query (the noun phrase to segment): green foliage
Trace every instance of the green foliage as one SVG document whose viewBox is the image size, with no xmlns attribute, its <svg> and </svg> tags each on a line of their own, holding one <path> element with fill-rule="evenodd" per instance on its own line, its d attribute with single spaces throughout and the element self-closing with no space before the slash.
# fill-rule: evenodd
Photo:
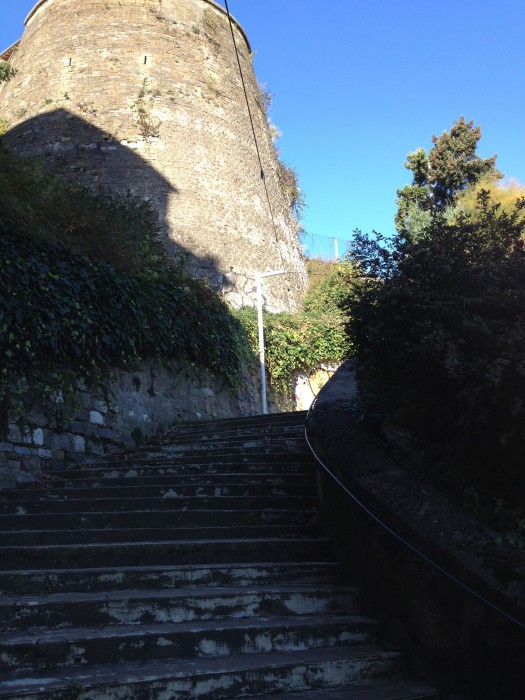
<svg viewBox="0 0 525 700">
<path fill-rule="evenodd" d="M 278 148 L 275 148 L 277 157 L 278 165 L 277 174 L 284 192 L 288 199 L 294 216 L 300 219 L 303 211 L 306 206 L 306 201 L 303 193 L 300 187 L 298 175 L 295 169 L 283 161 L 280 157 Z M 258 103 L 268 122 L 271 137 L 274 144 L 282 135 L 279 129 L 271 120 L 271 116 L 273 96 L 266 84 L 258 83 L 260 97 Z"/>
<path fill-rule="evenodd" d="M 35 399 L 45 403 L 51 396 L 71 405 L 82 384 L 103 390 L 114 368 L 131 369 L 138 360 L 152 358 L 207 369 L 224 376 L 233 385 L 238 379 L 241 360 L 250 353 L 242 328 L 219 297 L 201 282 L 186 278 L 180 265 L 173 268 L 158 240 L 154 215 L 147 204 L 105 193 L 96 196 L 42 170 L 39 164 L 0 149 L 0 257 L 2 264 L 0 279 L 0 413 L 4 420 L 8 414 L 24 416 Z"/>
<path fill-rule="evenodd" d="M 49 242 L 60 242 L 75 252 L 133 274 L 140 274 L 155 277 L 169 269 L 166 253 L 157 239 L 155 216 L 147 203 L 138 201 L 129 196 L 120 196 L 102 192 L 96 197 L 84 188 L 68 183 L 62 178 L 45 171 L 37 160 L 25 159 L 0 147 L 0 231 L 30 237 Z"/>
<path fill-rule="evenodd" d="M 0 82 L 4 82 L 9 81 L 15 74 L 16 76 L 16 71 L 9 62 L 5 61 L 0 61 Z"/>
<path fill-rule="evenodd" d="M 483 499 L 500 497 L 509 504 L 518 504 L 525 490 L 523 459 L 525 444 L 525 255 L 523 243 L 525 199 L 518 200 L 510 211 L 493 204 L 487 191 L 479 192 L 475 212 L 459 214 L 454 223 L 435 211 L 423 238 L 413 243 L 400 235 L 389 248 L 384 241 L 361 236 L 353 259 L 365 281 L 348 300 L 350 319 L 347 327 L 355 347 L 361 386 L 376 411 L 402 426 L 431 450 L 456 485 L 473 489 Z"/>
<path fill-rule="evenodd" d="M 343 311 L 348 295 L 351 294 L 354 282 L 354 276 L 351 266 L 346 263 L 331 263 L 320 260 L 308 260 L 307 265 L 309 280 L 309 287 L 303 302 L 303 308 L 306 314 L 313 319 L 328 315 L 336 318 L 343 319 Z"/>
<path fill-rule="evenodd" d="M 444 131 L 440 137 L 432 136 L 433 146 L 428 155 L 422 147 L 409 154 L 404 166 L 413 173 L 413 182 L 397 192 L 397 211 L 395 221 L 398 233 L 415 242 L 419 239 L 424 232 L 422 221 L 428 221 L 429 213 L 441 212 L 447 207 L 453 205 L 458 193 L 488 177 L 495 181 L 503 176 L 495 167 L 496 155 L 482 160 L 476 153 L 476 148 L 481 136 L 481 127 L 475 127 L 473 121 L 466 122 L 463 116 L 452 125 L 450 131 Z M 422 220 L 421 212 L 425 213 Z"/>
<path fill-rule="evenodd" d="M 297 218 L 300 218 L 306 205 L 306 201 L 299 185 L 299 181 L 297 173 L 294 168 L 290 167 L 283 161 L 279 159 L 278 162 L 278 175 L 284 191 L 289 200 L 292 211 Z"/>
<path fill-rule="evenodd" d="M 292 396 L 295 377 L 299 371 L 312 369 L 324 363 L 331 364 L 338 363 L 350 355 L 351 344 L 344 328 L 345 322 L 342 312 L 338 306 L 339 302 L 347 297 L 345 286 L 349 270 L 348 266 L 327 264 L 320 261 L 311 261 L 309 265 L 310 279 L 310 289 L 305 299 L 305 308 L 303 313 L 293 315 L 284 313 L 264 313 L 264 319 L 266 364 L 272 387 L 276 393 Z M 258 346 L 257 310 L 246 308 L 235 312 L 236 317 L 240 320 L 253 349 L 257 352 Z"/>
<path fill-rule="evenodd" d="M 238 378 L 240 357 L 245 352 L 242 329 L 216 294 L 195 280 L 146 279 L 127 274 L 73 253 L 60 244 L 43 242 L 5 233 L 0 240 L 0 256 L 3 262 L 0 280 L 0 347 L 2 382 L 0 386 L 0 403 L 3 415 L 14 412 L 22 414 L 34 399 L 45 399 L 57 391 L 70 398 L 77 392 L 79 381 L 91 387 L 103 387 L 113 368 L 131 369 L 137 360 L 145 358 L 171 360 L 206 369 L 222 375 L 233 385 Z"/>
</svg>

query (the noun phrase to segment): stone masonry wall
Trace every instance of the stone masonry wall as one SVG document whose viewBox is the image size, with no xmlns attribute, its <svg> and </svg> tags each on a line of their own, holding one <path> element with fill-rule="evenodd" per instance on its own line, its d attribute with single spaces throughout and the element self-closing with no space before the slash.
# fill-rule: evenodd
<svg viewBox="0 0 525 700">
<path fill-rule="evenodd" d="M 136 446 L 140 441 L 181 422 L 249 415 L 260 412 L 260 388 L 252 377 L 247 373 L 242 391 L 237 395 L 227 388 L 222 380 L 209 375 L 198 378 L 175 372 L 155 363 L 145 363 L 134 373 L 118 371 L 110 388 L 109 401 L 88 391 L 82 392 L 77 407 L 72 411 L 64 411 L 63 421 L 57 419 L 57 409 L 61 406 L 34 407 L 24 424 L 10 422 L 4 439 L 0 438 L 0 488 L 9 488 L 36 480 L 38 473 L 60 470 L 78 463 L 93 461 L 103 456 Z"/>
<path fill-rule="evenodd" d="M 249 42 L 239 24 L 233 24 L 271 204 L 271 214 L 265 194 L 228 21 L 223 8 L 211 0 L 40 0 L 28 17 L 24 35 L 11 61 L 17 75 L 0 86 L 0 117 L 11 125 L 2 142 L 23 155 L 43 157 L 46 166 L 94 190 L 101 186 L 149 200 L 156 209 L 163 241 L 171 255 L 187 254 L 187 265 L 194 275 L 208 278 L 234 306 L 253 305 L 255 273 L 278 269 L 290 270 L 291 274 L 273 277 L 264 285 L 269 310 L 297 310 L 306 286 L 306 272 L 298 237 L 298 225 L 291 212 L 290 201 L 279 175 L 278 161 L 252 64 Z"/>
</svg>

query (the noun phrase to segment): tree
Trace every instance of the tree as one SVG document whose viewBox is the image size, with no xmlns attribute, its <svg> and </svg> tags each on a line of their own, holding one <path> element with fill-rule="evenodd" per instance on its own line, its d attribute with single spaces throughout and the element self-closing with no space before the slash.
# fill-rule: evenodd
<svg viewBox="0 0 525 700">
<path fill-rule="evenodd" d="M 522 457 L 525 444 L 525 188 L 513 183 L 503 186 L 497 184 L 502 175 L 495 167 L 496 156 L 482 160 L 475 152 L 482 130 L 461 117 L 448 132 L 433 138 L 433 146 L 428 153 L 421 147 L 408 155 L 405 165 L 413 174 L 413 183 L 398 191 L 397 234 L 393 239 L 357 234 L 351 261 L 360 281 L 346 299 L 347 329 L 353 343 L 361 391 L 371 412 L 404 428 L 456 486 L 473 489 L 487 502 L 498 497 L 524 511 L 520 498 L 525 489 L 525 470 Z"/>
<path fill-rule="evenodd" d="M 433 145 L 428 154 L 422 147 L 407 155 L 405 167 L 413 172 L 413 182 L 397 192 L 398 209 L 395 221 L 398 233 L 409 239 L 418 240 L 424 232 L 426 226 L 434 213 L 445 211 L 447 207 L 453 206 L 459 193 L 481 181 L 489 179 L 494 182 L 501 178 L 502 174 L 495 168 L 496 155 L 486 159 L 482 159 L 476 155 L 476 149 L 481 136 L 481 129 L 471 121 L 467 122 L 462 115 L 452 126 L 450 131 L 444 131 L 442 135 L 432 137 Z"/>
</svg>

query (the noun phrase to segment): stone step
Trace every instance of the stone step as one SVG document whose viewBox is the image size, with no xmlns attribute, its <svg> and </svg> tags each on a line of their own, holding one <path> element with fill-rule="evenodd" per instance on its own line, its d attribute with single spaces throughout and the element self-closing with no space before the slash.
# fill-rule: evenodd
<svg viewBox="0 0 525 700">
<path fill-rule="evenodd" d="M 70 479 L 75 480 L 89 478 L 136 478 L 161 476 L 192 477 L 201 475 L 205 478 L 213 475 L 227 474 L 233 477 L 238 475 L 243 477 L 247 474 L 252 474 L 260 476 L 269 475 L 277 477 L 293 474 L 300 478 L 310 479 L 316 468 L 310 463 L 306 464 L 301 460 L 295 462 L 289 461 L 277 462 L 259 461 L 251 463 L 241 459 L 235 461 L 213 460 L 203 461 L 204 457 L 200 457 L 197 461 L 175 461 L 171 459 L 159 460 L 127 460 L 120 457 L 114 459 L 83 466 L 76 469 L 60 472 L 54 479 Z"/>
<path fill-rule="evenodd" d="M 194 527 L 203 526 L 218 527 L 248 525 L 317 525 L 320 521 L 318 513 L 311 510 L 296 509 L 292 510 L 267 508 L 258 510 L 242 510 L 230 509 L 212 510 L 206 509 L 186 511 L 177 510 L 117 512 L 108 511 L 75 513 L 48 513 L 21 515 L 0 515 L 0 523 L 1 541 L 7 542 L 5 532 L 23 530 L 27 531 L 95 529 L 111 528 L 116 529 L 129 527 L 140 528 Z"/>
<path fill-rule="evenodd" d="M 299 411 L 295 412 L 286 412 L 235 418 L 217 419 L 202 421 L 189 421 L 174 428 L 166 434 L 171 439 L 180 432 L 187 433 L 194 431 L 198 432 L 204 430 L 214 430 L 227 431 L 232 429 L 253 430 L 279 430 L 287 428 L 285 427 L 294 428 L 304 426 L 308 411 Z"/>
<path fill-rule="evenodd" d="M 365 682 L 358 682 L 349 686 L 309 691 L 301 691 L 297 693 L 271 694 L 262 696 L 251 696 L 244 700 L 438 700 L 439 696 L 436 690 L 422 685 L 399 679 L 373 679 Z"/>
<path fill-rule="evenodd" d="M 74 628 L 16 633 L 4 635 L 0 647 L 0 671 L 30 671 L 40 669 L 102 664 L 111 658 L 113 663 L 134 660 L 138 662 L 154 659 L 186 659 L 209 656 L 216 657 L 235 654 L 252 654 L 347 646 L 359 643 L 370 644 L 377 623 L 366 617 L 355 615 L 244 618 L 222 621 L 207 621 L 118 626 L 98 629 Z"/>
<path fill-rule="evenodd" d="M 249 562 L 245 564 L 234 563 L 218 565 L 143 566 L 110 568 L 57 569 L 0 571 L 0 590 L 1 594 L 32 595 L 44 595 L 63 592 L 84 592 L 151 589 L 154 585 L 158 590 L 195 586 L 219 587 L 293 584 L 342 585 L 342 576 L 339 566 L 331 561 L 307 561 L 303 562 Z"/>
<path fill-rule="evenodd" d="M 167 540 L 206 540 L 248 537 L 252 539 L 259 538 L 309 538 L 320 537 L 321 531 L 318 525 L 302 525 L 286 524 L 270 525 L 236 524 L 225 526 L 206 527 L 189 522 L 192 513 L 186 512 L 187 520 L 186 527 L 174 526 L 166 522 L 164 526 L 142 528 L 134 527 L 90 529 L 46 530 L 17 530 L 0 533 L 0 540 L 5 546 L 14 547 L 108 543 L 145 542 L 161 542 Z M 130 514 L 130 526 L 132 519 L 134 514 Z"/>
<path fill-rule="evenodd" d="M 189 433 L 183 433 L 171 437 L 168 443 L 152 446 L 141 446 L 140 451 L 150 451 L 154 449 L 173 449 L 180 445 L 194 444 L 199 445 L 208 444 L 212 449 L 219 444 L 238 444 L 242 442 L 255 442 L 261 444 L 270 444 L 282 448 L 291 444 L 304 445 L 305 441 L 304 427 L 295 427 L 287 430 L 278 429 L 253 431 L 247 430 L 233 430 L 221 432 L 202 430 Z"/>
<path fill-rule="evenodd" d="M 70 500 L 97 499 L 125 499 L 142 498 L 179 499 L 219 497 L 262 497 L 273 500 L 274 497 L 316 497 L 316 488 L 314 484 L 282 484 L 278 485 L 266 484 L 211 484 L 197 485 L 146 485 L 130 486 L 112 485 L 73 487 L 65 488 L 59 485 L 53 488 L 6 490 L 2 494 L 5 501 L 14 502 L 46 501 L 50 503 L 54 500 L 59 500 L 63 502 Z"/>
<path fill-rule="evenodd" d="M 63 478 L 59 473 L 50 483 L 50 487 L 66 488 L 121 486 L 169 486 L 176 487 L 180 485 L 188 486 L 195 485 L 238 485 L 242 484 L 275 486 L 286 485 L 292 487 L 298 487 L 315 484 L 315 474 L 313 470 L 307 474 L 260 474 L 246 472 L 229 473 L 187 474 L 165 475 L 127 476 L 118 472 L 113 472 L 106 476 L 90 476 L 87 472 L 83 478 L 71 479 Z"/>
<path fill-rule="evenodd" d="M 268 458 L 268 460 L 283 461 L 292 457 L 306 459 L 311 458 L 306 444 L 303 440 L 299 446 L 292 448 L 285 448 L 282 443 L 278 446 L 259 444 L 255 441 L 246 442 L 237 444 L 227 442 L 220 446 L 191 444 L 191 445 L 181 445 L 177 447 L 167 447 L 160 450 L 143 451 L 139 453 L 141 458 L 149 459 L 164 458 L 178 459 L 182 458 L 195 459 L 200 456 L 217 459 L 240 456 L 245 459 L 251 456 Z"/>
<path fill-rule="evenodd" d="M 75 566 L 90 568 L 108 566 L 131 566 L 165 564 L 202 564 L 259 561 L 305 561 L 309 560 L 328 561 L 333 557 L 330 540 L 323 537 L 308 539 L 267 538 L 214 540 L 174 541 L 131 543 L 112 543 L 63 546 L 55 545 L 28 547 L 0 546 L 0 560 L 4 570 L 38 568 L 44 561 L 50 568 L 71 568 Z"/>
<path fill-rule="evenodd" d="M 259 471 L 258 467 L 265 464 L 278 469 L 278 464 L 283 468 L 298 464 L 303 471 L 310 469 L 317 463 L 308 454 L 281 451 L 280 453 L 261 451 L 248 455 L 241 451 L 237 452 L 226 451 L 222 454 L 208 454 L 204 451 L 191 454 L 179 454 L 175 456 L 165 452 L 137 453 L 130 455 L 116 455 L 94 463 L 97 467 L 109 465 L 114 466 L 142 465 L 149 464 L 153 465 L 174 464 L 180 465 L 191 464 L 202 466 L 210 464 L 231 465 L 239 464 L 246 465 L 250 471 Z"/>
<path fill-rule="evenodd" d="M 356 611 L 358 596 L 356 589 L 343 586 L 330 588 L 310 586 L 286 585 L 277 586 L 267 585 L 254 588 L 180 588 L 176 590 L 112 591 L 89 593 L 52 593 L 46 596 L 1 596 L 0 601 L 0 626 L 5 632 L 26 629 L 44 629 L 54 628 L 64 630 L 70 627 L 106 627 L 114 625 L 136 625 L 256 617 L 302 615 L 345 614 Z"/>
<path fill-rule="evenodd" d="M 43 513 L 90 512 L 99 512 L 103 511 L 116 512 L 123 511 L 130 512 L 147 510 L 156 511 L 170 511 L 174 510 L 187 511 L 208 509 L 213 510 L 223 509 L 232 510 L 238 508 L 242 510 L 260 510 L 270 505 L 272 509 L 287 510 L 295 510 L 299 509 L 315 511 L 317 501 L 315 497 L 297 496 L 275 496 L 270 499 L 266 496 L 240 496 L 236 497 L 224 496 L 214 497 L 196 496 L 192 498 L 96 498 L 58 500 L 20 500 L 0 501 L 0 514 L 21 515 Z"/>
<path fill-rule="evenodd" d="M 0 697 L 9 700 L 72 700 L 75 696 L 84 700 L 110 700 L 138 698 L 142 700 L 216 700 L 220 698 L 243 698 L 278 692 L 302 692 L 321 687 L 330 688 L 362 681 L 363 677 L 378 678 L 397 673 L 402 669 L 402 657 L 398 652 L 382 650 L 373 645 L 367 646 L 360 645 L 353 647 L 318 649 L 309 649 L 299 652 L 283 652 L 239 655 L 182 660 L 175 664 L 170 660 L 153 660 L 139 664 L 132 662 L 74 669 L 65 669 L 32 677 L 6 673 L 0 688 Z"/>
<path fill-rule="evenodd" d="M 290 419 L 284 417 L 278 420 L 262 416 L 252 419 L 241 418 L 227 419 L 223 421 L 208 421 L 196 423 L 189 423 L 173 428 L 166 433 L 165 438 L 171 442 L 181 435 L 201 434 L 203 433 L 212 435 L 215 434 L 226 435 L 238 433 L 269 434 L 286 434 L 289 432 L 297 432 L 304 433 L 306 413 L 300 419 L 294 418 Z"/>
<path fill-rule="evenodd" d="M 213 435 L 204 432 L 193 434 L 184 434 L 177 438 L 170 440 L 168 444 L 142 447 L 140 453 L 155 454 L 178 452 L 185 449 L 205 450 L 214 451 L 218 449 L 231 450 L 245 449 L 250 450 L 260 447 L 264 451 L 271 449 L 281 453 L 286 452 L 297 452 L 308 453 L 304 432 L 282 434 L 278 432 L 273 433 L 240 433 L 235 435 L 229 434 L 218 434 Z"/>
</svg>

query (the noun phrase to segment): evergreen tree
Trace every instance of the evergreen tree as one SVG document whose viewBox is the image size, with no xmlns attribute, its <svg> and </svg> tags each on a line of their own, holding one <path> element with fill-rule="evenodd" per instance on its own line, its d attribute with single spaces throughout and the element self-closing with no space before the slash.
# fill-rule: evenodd
<svg viewBox="0 0 525 700">
<path fill-rule="evenodd" d="M 503 176 L 495 167 L 496 155 L 483 160 L 476 153 L 476 149 L 481 136 L 481 128 L 472 121 L 467 122 L 462 115 L 452 126 L 450 131 L 444 131 L 442 136 L 432 136 L 433 146 L 428 153 L 422 147 L 409 154 L 404 166 L 413 173 L 413 183 L 396 192 L 398 209 L 395 220 L 397 231 L 404 239 L 416 241 L 420 240 L 428 225 L 433 214 L 444 212 L 446 208 L 454 205 L 457 195 L 468 187 L 474 185 L 483 179 L 495 181 Z"/>
</svg>

